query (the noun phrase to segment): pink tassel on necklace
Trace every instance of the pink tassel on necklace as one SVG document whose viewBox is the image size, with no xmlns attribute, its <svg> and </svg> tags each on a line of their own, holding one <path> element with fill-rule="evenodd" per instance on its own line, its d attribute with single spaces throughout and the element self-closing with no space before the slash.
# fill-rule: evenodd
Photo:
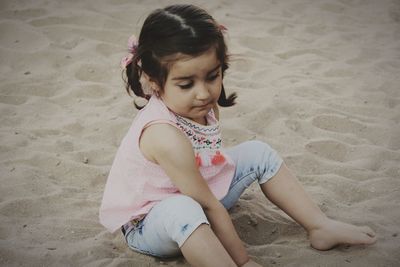
<svg viewBox="0 0 400 267">
<path fill-rule="evenodd" d="M 221 151 L 216 151 L 216 153 L 213 157 L 211 161 L 213 165 L 217 165 L 221 164 L 225 162 L 225 157 L 219 152 Z"/>
<path fill-rule="evenodd" d="M 202 166 L 202 161 L 200 155 L 197 153 L 195 157 L 195 160 L 198 167 Z"/>
</svg>

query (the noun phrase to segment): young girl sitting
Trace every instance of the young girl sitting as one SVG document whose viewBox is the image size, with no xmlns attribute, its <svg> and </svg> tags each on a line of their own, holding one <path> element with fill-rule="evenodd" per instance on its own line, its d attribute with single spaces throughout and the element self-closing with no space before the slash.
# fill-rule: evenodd
<svg viewBox="0 0 400 267">
<path fill-rule="evenodd" d="M 218 119 L 219 115 L 218 108 L 233 106 L 236 95 L 226 96 L 222 80 L 228 65 L 228 56 L 223 34 L 226 28 L 219 24 L 205 11 L 192 5 L 174 5 L 156 10 L 146 18 L 137 43 L 133 37 L 129 41 L 130 54 L 122 60 L 127 76 L 127 91 L 132 90 L 136 96 L 149 100 L 139 112 L 121 143 L 109 174 L 100 211 L 100 221 L 111 232 L 121 228 L 129 247 L 135 251 L 159 257 L 170 257 L 182 254 L 192 266 L 260 266 L 250 259 L 234 227 L 227 211 L 237 202 L 240 196 L 249 185 L 257 181 L 264 195 L 307 230 L 312 248 L 325 251 L 339 244 L 373 244 L 376 240 L 375 233 L 368 227 L 355 226 L 327 218 L 310 198 L 274 149 L 260 141 L 248 141 L 231 148 L 223 149 Z"/>
</svg>

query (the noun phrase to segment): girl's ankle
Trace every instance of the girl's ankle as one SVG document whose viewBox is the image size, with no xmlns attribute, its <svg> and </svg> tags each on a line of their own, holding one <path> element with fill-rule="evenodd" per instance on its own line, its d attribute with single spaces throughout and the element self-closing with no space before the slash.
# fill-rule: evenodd
<svg viewBox="0 0 400 267">
<path fill-rule="evenodd" d="M 332 219 L 328 218 L 328 217 L 324 215 L 319 218 L 314 220 L 312 224 L 311 224 L 306 227 L 304 227 L 307 232 L 309 233 L 313 231 L 319 230 L 325 228 L 331 221 L 332 223 Z"/>
</svg>

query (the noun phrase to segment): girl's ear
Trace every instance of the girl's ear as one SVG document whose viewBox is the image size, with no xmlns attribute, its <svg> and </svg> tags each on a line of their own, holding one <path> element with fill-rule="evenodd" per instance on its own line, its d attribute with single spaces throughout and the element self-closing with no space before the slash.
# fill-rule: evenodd
<svg viewBox="0 0 400 267">
<path fill-rule="evenodd" d="M 156 82 L 152 81 L 150 77 L 144 72 L 141 73 L 140 82 L 141 84 L 144 92 L 147 94 L 155 94 L 157 95 L 159 93 L 160 89 Z"/>
</svg>

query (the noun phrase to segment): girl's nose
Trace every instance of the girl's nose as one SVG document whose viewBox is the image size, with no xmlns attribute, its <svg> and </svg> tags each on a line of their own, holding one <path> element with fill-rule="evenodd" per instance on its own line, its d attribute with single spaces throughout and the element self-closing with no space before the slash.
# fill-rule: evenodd
<svg viewBox="0 0 400 267">
<path fill-rule="evenodd" d="M 201 84 L 197 89 L 196 94 L 196 98 L 199 100 L 208 100 L 210 97 L 210 92 L 208 88 L 205 84 Z"/>
</svg>

